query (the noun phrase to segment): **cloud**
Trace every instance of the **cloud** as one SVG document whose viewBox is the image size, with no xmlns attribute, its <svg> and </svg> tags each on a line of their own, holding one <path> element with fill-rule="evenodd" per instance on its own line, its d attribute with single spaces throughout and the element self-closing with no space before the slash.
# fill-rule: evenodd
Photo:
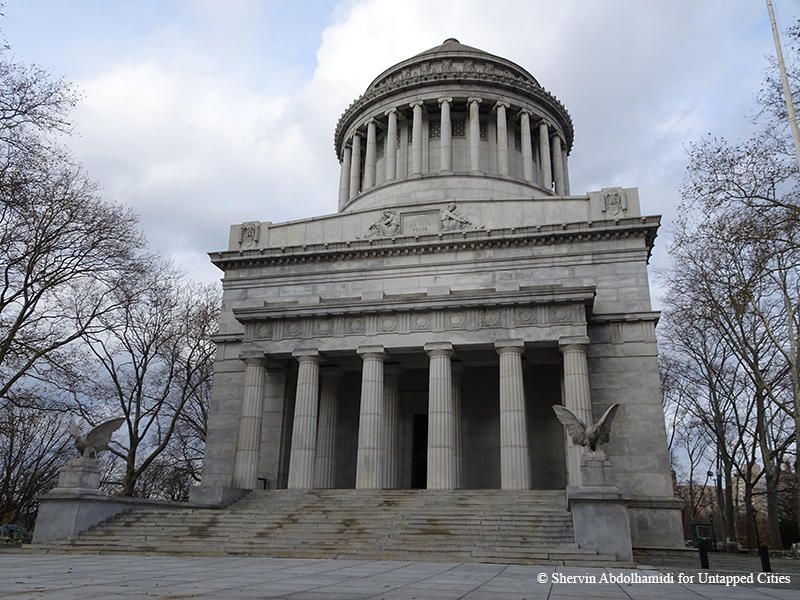
<svg viewBox="0 0 800 600">
<path fill-rule="evenodd" d="M 747 119 L 771 44 L 761 5 L 744 0 L 699 3 L 686 0 L 664 3 L 617 1 L 503 2 L 489 6 L 476 0 L 462 0 L 456 10 L 451 2 L 367 0 L 338 5 L 329 24 L 320 30 L 318 46 L 303 49 L 312 68 L 283 62 L 281 54 L 253 55 L 253 44 L 224 39 L 224 61 L 214 54 L 217 45 L 162 32 L 154 49 L 128 61 L 115 61 L 79 83 L 86 95 L 79 112 L 76 150 L 111 198 L 130 203 L 139 213 L 152 243 L 201 279 L 220 277 L 203 254 L 226 247 L 228 224 L 253 219 L 276 221 L 335 212 L 339 166 L 332 151 L 334 126 L 342 111 L 386 67 L 452 37 L 519 63 L 562 100 L 574 118 L 576 137 L 570 164 L 573 194 L 616 184 L 640 186 L 644 211 L 672 216 L 685 161 L 684 143 L 710 130 L 734 137 L 748 127 Z M 260 35 L 292 37 L 292 32 L 272 30 L 268 18 L 261 21 L 251 3 L 243 2 L 234 13 L 226 13 L 218 35 L 234 36 L 239 25 L 251 32 L 262 28 Z M 199 3 L 204 20 L 213 19 L 218 3 Z M 659 265 L 666 261 L 661 240 L 655 258 Z"/>
</svg>

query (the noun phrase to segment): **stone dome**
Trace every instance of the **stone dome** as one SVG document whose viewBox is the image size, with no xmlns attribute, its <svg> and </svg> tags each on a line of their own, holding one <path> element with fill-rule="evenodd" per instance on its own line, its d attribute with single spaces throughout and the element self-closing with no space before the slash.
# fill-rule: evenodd
<svg viewBox="0 0 800 600">
<path fill-rule="evenodd" d="M 393 205 L 399 202 L 437 200 L 455 198 L 462 200 L 507 197 L 530 197 L 568 194 L 567 156 L 572 146 L 574 133 L 571 118 L 560 101 L 546 90 L 526 69 L 506 59 L 448 38 L 441 44 L 391 66 L 375 78 L 366 89 L 341 115 L 334 136 L 335 152 L 342 165 L 339 199 L 339 210 Z"/>
</svg>

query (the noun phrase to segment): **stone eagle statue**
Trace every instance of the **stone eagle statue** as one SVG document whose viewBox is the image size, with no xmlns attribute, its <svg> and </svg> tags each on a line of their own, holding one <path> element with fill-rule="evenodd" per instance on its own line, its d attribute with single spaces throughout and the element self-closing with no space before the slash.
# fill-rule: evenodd
<svg viewBox="0 0 800 600">
<path fill-rule="evenodd" d="M 587 452 L 596 452 L 600 446 L 609 441 L 611 424 L 620 405 L 616 403 L 608 408 L 597 423 L 589 427 L 578 418 L 568 409 L 559 405 L 554 405 L 553 408 L 559 421 L 563 424 L 574 444 L 584 447 Z"/>
<path fill-rule="evenodd" d="M 96 458 L 97 452 L 108 449 L 108 445 L 111 439 L 112 434 L 125 422 L 125 418 L 117 418 L 108 421 L 94 428 L 84 437 L 81 431 L 77 424 L 71 422 L 69 426 L 69 433 L 73 437 L 75 446 L 80 453 L 82 459 L 91 458 Z"/>
</svg>

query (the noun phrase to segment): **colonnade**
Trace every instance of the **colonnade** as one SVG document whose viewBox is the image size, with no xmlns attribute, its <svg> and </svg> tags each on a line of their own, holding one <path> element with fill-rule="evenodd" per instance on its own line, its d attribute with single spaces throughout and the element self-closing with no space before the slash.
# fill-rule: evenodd
<svg viewBox="0 0 800 600">
<path fill-rule="evenodd" d="M 287 487 L 291 489 L 329 488 L 335 487 L 337 408 L 340 371 L 334 367 L 320 367 L 321 355 L 317 349 L 302 349 L 292 353 L 298 367 L 291 449 Z M 397 365 L 386 365 L 387 352 L 382 345 L 366 345 L 356 350 L 362 361 L 355 488 L 360 489 L 396 488 L 400 486 L 399 386 L 400 374 Z M 447 490 L 463 487 L 463 450 L 461 392 L 461 364 L 452 362 L 456 351 L 450 342 L 435 342 L 423 346 L 429 358 L 427 488 Z M 499 359 L 500 479 L 502 489 L 530 489 L 531 469 L 528 442 L 523 370 L 524 342 L 518 339 L 494 342 Z M 245 382 L 234 470 L 234 487 L 253 489 L 256 485 L 266 372 L 264 355 L 249 353 L 242 357 L 245 362 Z M 564 404 L 586 423 L 592 422 L 592 414 L 587 361 L 588 337 L 571 337 L 558 340 L 563 358 Z M 582 449 L 567 441 L 567 468 L 569 485 L 580 485 L 580 463 Z"/>
<path fill-rule="evenodd" d="M 427 106 L 434 107 L 434 100 L 427 104 L 420 99 L 404 106 L 392 107 L 379 118 L 373 117 L 364 122 L 345 143 L 342 150 L 339 195 L 339 207 L 343 206 L 358 195 L 375 187 L 378 155 L 378 130 L 383 130 L 385 183 L 405 177 L 411 178 L 423 176 L 423 146 L 429 142 L 427 135 L 423 140 L 423 114 Z M 558 196 L 569 195 L 566 149 L 557 130 L 543 118 L 536 116 L 525 107 L 513 107 L 507 101 L 495 101 L 490 105 L 494 114 L 497 135 L 496 152 L 497 175 L 509 178 L 510 151 L 508 145 L 508 132 L 510 119 L 519 119 L 522 162 L 522 177 L 528 184 L 535 184 L 552 191 Z M 467 115 L 469 174 L 484 174 L 481 168 L 481 105 L 485 100 L 477 96 L 461 99 L 443 96 L 435 99 L 440 117 L 439 174 L 453 174 L 453 126 L 451 115 L 453 104 L 463 102 Z M 408 151 L 408 137 L 411 137 L 407 173 L 399 174 L 397 167 L 397 147 Z M 409 119 L 405 111 L 410 111 L 410 122 L 403 125 L 404 136 L 398 136 L 398 119 Z M 534 130 L 538 141 L 538 147 L 533 146 Z"/>
</svg>

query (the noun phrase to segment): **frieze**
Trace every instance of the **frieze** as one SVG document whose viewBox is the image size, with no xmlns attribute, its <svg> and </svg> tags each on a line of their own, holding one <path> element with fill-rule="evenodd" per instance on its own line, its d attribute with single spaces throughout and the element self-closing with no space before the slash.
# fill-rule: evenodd
<svg viewBox="0 0 800 600">
<path fill-rule="evenodd" d="M 486 228 L 482 225 L 477 225 L 466 215 L 459 211 L 455 202 L 450 202 L 440 210 L 422 210 L 397 212 L 389 209 L 383 210 L 379 218 L 369 225 L 365 233 L 361 236 L 357 235 L 356 239 L 393 237 L 399 235 L 422 235 L 440 232 L 475 231 L 482 231 Z"/>
<path fill-rule="evenodd" d="M 432 311 L 402 311 L 373 315 L 361 315 L 350 317 L 317 317 L 282 319 L 278 318 L 247 325 L 245 335 L 245 341 L 307 339 L 375 334 L 402 334 L 437 331 L 472 331 L 484 329 L 504 329 L 510 327 L 585 324 L 584 304 L 571 304 L 535 305 L 511 307 L 490 307 L 471 309 L 457 308 Z M 374 324 L 366 325 L 374 319 Z"/>
</svg>

